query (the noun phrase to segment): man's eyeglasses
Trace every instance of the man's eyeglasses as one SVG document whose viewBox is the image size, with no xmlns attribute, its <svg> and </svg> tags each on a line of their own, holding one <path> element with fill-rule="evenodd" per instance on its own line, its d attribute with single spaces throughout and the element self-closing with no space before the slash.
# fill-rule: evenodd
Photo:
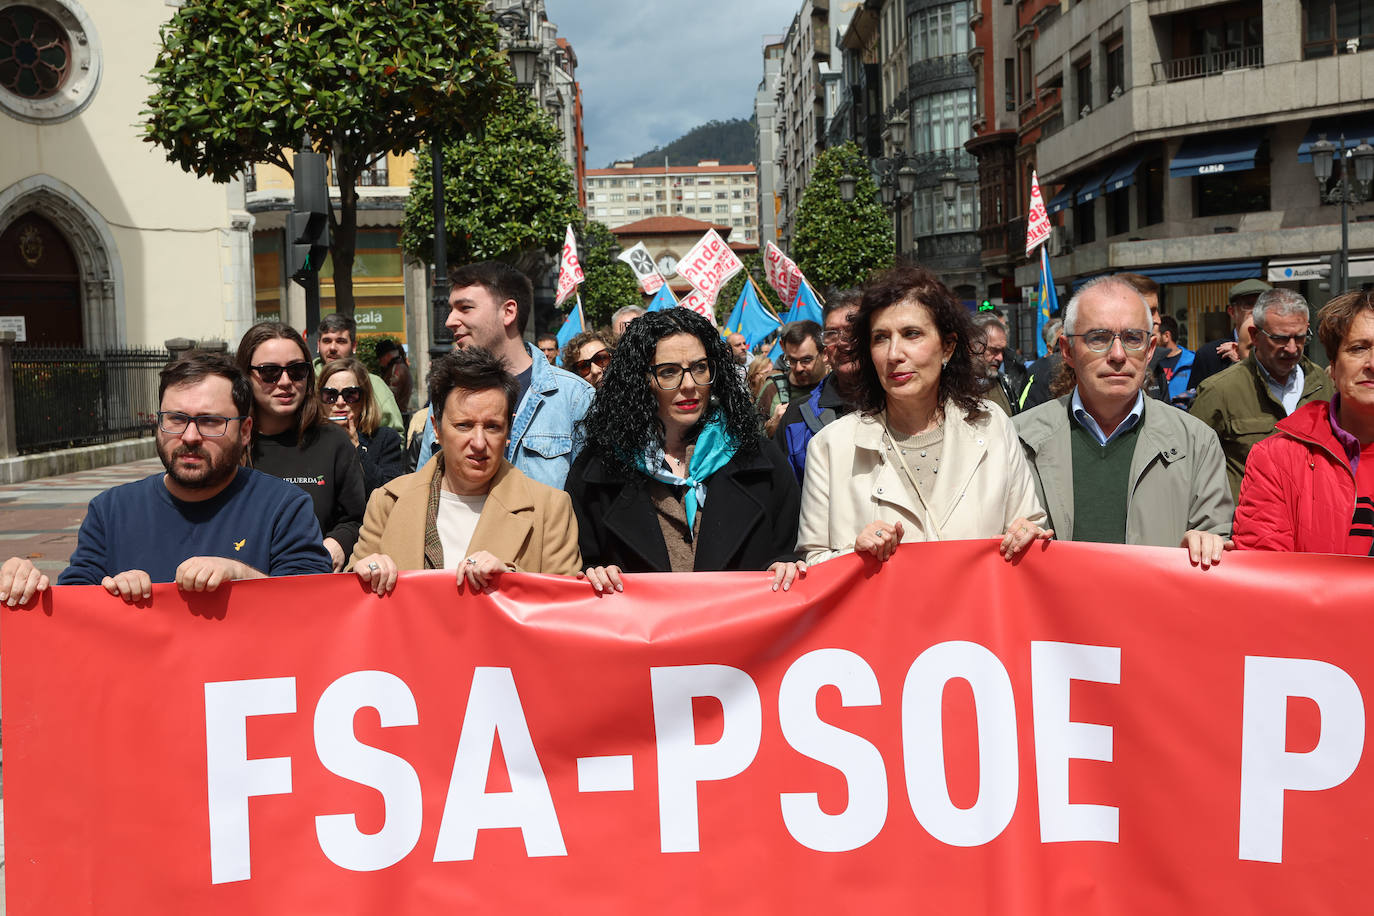
<svg viewBox="0 0 1374 916">
<path fill-rule="evenodd" d="M 790 358 L 785 355 L 781 358 L 780 362 L 785 370 L 794 367 L 805 369 L 809 369 L 815 362 L 817 358 L 817 353 L 812 355 L 795 358 Z"/>
<path fill-rule="evenodd" d="M 182 435 L 190 424 L 195 424 L 201 437 L 216 438 L 225 435 L 230 420 L 246 420 L 248 416 L 235 416 L 231 417 L 207 415 L 193 416 L 181 412 L 169 411 L 158 411 L 159 428 L 162 432 L 173 435 Z"/>
<path fill-rule="evenodd" d="M 339 389 L 325 387 L 320 390 L 320 396 L 323 403 L 332 405 L 340 398 L 347 404 L 356 404 L 362 399 L 362 388 L 354 386 L 350 386 Z"/>
<path fill-rule="evenodd" d="M 603 349 L 590 357 L 573 363 L 572 368 L 579 376 L 586 377 L 590 372 L 592 365 L 605 370 L 611 360 L 612 356 L 611 351 Z"/>
<path fill-rule="evenodd" d="M 704 359 L 693 363 L 687 367 L 672 363 L 657 364 L 651 367 L 651 371 L 659 388 L 666 391 L 676 390 L 680 387 L 685 373 L 690 372 L 694 381 L 698 385 L 709 385 L 713 379 L 712 367 L 709 360 Z"/>
<path fill-rule="evenodd" d="M 851 334 L 848 330 L 836 328 L 822 330 L 822 340 L 825 345 L 834 345 L 841 342 L 848 342 L 851 338 Z"/>
<path fill-rule="evenodd" d="M 1260 333 L 1279 346 L 1285 346 L 1291 342 L 1296 344 L 1300 348 L 1304 348 L 1311 335 L 1309 329 L 1300 334 L 1287 335 L 1273 334 L 1260 328 Z"/>
<path fill-rule="evenodd" d="M 250 369 L 254 372 L 267 384 L 276 384 L 284 371 L 291 382 L 302 382 L 313 371 L 309 362 L 300 361 L 291 363 L 285 366 L 274 364 L 251 365 Z"/>
<path fill-rule="evenodd" d="M 1150 338 L 1150 333 L 1142 329 L 1127 328 L 1120 331 L 1113 331 L 1105 329 L 1093 329 L 1081 334 L 1065 335 L 1080 338 L 1089 349 L 1095 352 L 1105 352 L 1111 349 L 1114 341 L 1119 340 L 1126 351 L 1137 352 L 1144 350 L 1147 346 Z"/>
</svg>

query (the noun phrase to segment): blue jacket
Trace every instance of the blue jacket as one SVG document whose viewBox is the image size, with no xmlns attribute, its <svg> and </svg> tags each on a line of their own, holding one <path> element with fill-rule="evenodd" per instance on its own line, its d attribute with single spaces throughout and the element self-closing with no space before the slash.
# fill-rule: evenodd
<svg viewBox="0 0 1374 916">
<path fill-rule="evenodd" d="M 563 489 L 568 472 L 582 445 L 575 431 L 576 425 L 585 415 L 591 403 L 594 391 L 589 384 L 574 374 L 549 364 L 543 353 L 527 342 L 526 347 L 533 361 L 531 382 L 517 408 L 505 454 L 506 459 L 528 477 L 559 490 Z M 421 466 L 439 451 L 431 416 L 430 422 L 426 423 L 417 464 Z"/>
<path fill-rule="evenodd" d="M 825 425 L 853 410 L 853 406 L 847 403 L 838 393 L 838 384 L 831 384 L 835 377 L 833 373 L 821 380 L 804 401 L 794 402 L 781 419 L 778 434 L 773 438 L 783 449 L 799 483 L 804 481 L 807 449 L 812 438 Z"/>
</svg>

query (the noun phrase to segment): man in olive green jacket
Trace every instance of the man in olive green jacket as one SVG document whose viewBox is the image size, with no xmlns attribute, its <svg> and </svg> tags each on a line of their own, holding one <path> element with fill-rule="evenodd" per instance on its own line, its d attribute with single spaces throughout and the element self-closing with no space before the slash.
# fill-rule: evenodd
<svg viewBox="0 0 1374 916">
<path fill-rule="evenodd" d="M 1144 396 L 1142 389 L 1155 343 L 1148 307 L 1133 286 L 1113 276 L 1084 285 L 1066 307 L 1061 351 L 1077 382 L 1071 393 L 1021 413 L 1013 419 L 1033 473 L 1037 493 L 1049 516 L 1047 524 L 1059 539 L 1187 548 L 1191 562 L 1204 567 L 1218 562 L 1228 545 L 1234 504 L 1226 484 L 1224 459 L 1216 435 L 1204 424 L 1165 402 Z"/>
<path fill-rule="evenodd" d="M 1189 412 L 1215 430 L 1226 457 L 1227 473 L 1233 499 L 1237 499 L 1250 447 L 1273 433 L 1276 423 L 1310 401 L 1329 400 L 1335 391 L 1327 371 L 1302 355 L 1308 336 L 1308 307 L 1303 297 L 1291 290 L 1279 288 L 1262 293 L 1253 310 L 1254 325 L 1249 331 L 1254 345 L 1248 358 L 1203 381 Z"/>
</svg>

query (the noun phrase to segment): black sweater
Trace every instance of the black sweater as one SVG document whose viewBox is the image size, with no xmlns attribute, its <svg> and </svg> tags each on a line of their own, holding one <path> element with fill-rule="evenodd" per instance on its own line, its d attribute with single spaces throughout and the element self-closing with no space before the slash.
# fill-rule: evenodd
<svg viewBox="0 0 1374 916">
<path fill-rule="evenodd" d="M 324 537 L 337 540 L 346 558 L 350 555 L 358 538 L 365 507 L 364 477 L 356 452 L 346 432 L 332 425 L 320 425 L 308 431 L 298 446 L 295 430 L 275 435 L 255 435 L 252 447 L 252 463 L 254 468 L 300 486 L 310 497 Z"/>
</svg>

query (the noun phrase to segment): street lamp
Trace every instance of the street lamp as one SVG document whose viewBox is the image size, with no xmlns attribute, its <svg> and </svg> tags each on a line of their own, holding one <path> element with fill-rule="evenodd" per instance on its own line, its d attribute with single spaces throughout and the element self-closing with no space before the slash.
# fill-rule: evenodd
<svg viewBox="0 0 1374 916">
<path fill-rule="evenodd" d="M 892 207 L 895 202 L 897 194 L 897 186 L 895 182 L 889 178 L 883 181 L 881 188 L 882 199 L 885 206 Z"/>
<path fill-rule="evenodd" d="M 854 200 L 856 191 L 857 181 L 856 177 L 846 170 L 837 180 L 838 189 L 841 200 L 845 203 L 850 203 Z"/>
<path fill-rule="evenodd" d="M 508 56 L 515 81 L 518 87 L 527 90 L 535 85 L 540 49 L 537 43 L 522 41 L 512 42 L 508 50 Z"/>
<path fill-rule="evenodd" d="M 940 176 L 940 182 L 943 200 L 948 204 L 953 204 L 957 196 L 959 183 L 957 175 L 951 171 L 947 171 Z"/>
<path fill-rule="evenodd" d="M 1350 203 L 1363 199 L 1374 176 L 1374 147 L 1364 140 L 1350 153 L 1345 152 L 1346 142 L 1343 132 L 1340 136 L 1341 164 L 1340 183 L 1330 194 L 1325 191 L 1326 184 L 1332 175 L 1336 146 L 1329 142 L 1323 133 L 1310 148 L 1314 172 L 1319 184 L 1319 199 L 1329 201 L 1338 195 L 1341 205 L 1341 256 L 1338 292 L 1344 292 L 1349 286 L 1348 208 Z M 1350 157 L 1355 160 L 1355 178 L 1359 185 L 1359 200 L 1353 198 L 1350 185 L 1349 162 Z"/>
<path fill-rule="evenodd" d="M 914 191 L 918 174 L 917 170 L 908 163 L 903 165 L 896 173 L 899 192 L 904 197 L 909 197 Z"/>
</svg>

